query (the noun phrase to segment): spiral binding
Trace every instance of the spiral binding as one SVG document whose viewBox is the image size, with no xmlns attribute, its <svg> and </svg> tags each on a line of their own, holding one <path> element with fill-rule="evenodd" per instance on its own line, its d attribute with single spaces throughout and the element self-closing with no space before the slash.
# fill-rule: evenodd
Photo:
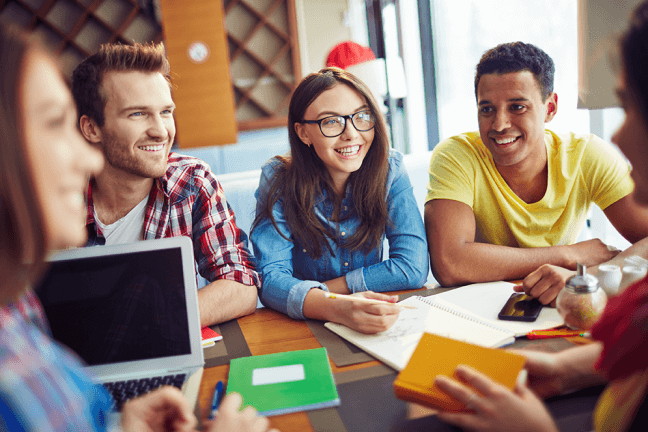
<svg viewBox="0 0 648 432">
<path fill-rule="evenodd" d="M 445 305 L 435 302 L 433 298 L 429 297 L 415 296 L 416 299 L 421 301 L 431 306 L 444 311 L 450 313 L 459 317 L 485 326 L 501 332 L 507 335 L 515 337 L 515 333 L 509 330 L 495 325 L 488 321 L 486 321 L 477 316 L 473 315 L 469 315 Z"/>
</svg>

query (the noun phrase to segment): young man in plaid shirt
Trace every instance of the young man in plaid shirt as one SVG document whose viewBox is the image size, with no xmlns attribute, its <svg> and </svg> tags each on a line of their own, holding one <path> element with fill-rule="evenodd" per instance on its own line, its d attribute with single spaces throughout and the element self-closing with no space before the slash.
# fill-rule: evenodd
<svg viewBox="0 0 648 432">
<path fill-rule="evenodd" d="M 260 282 L 247 246 L 247 235 L 236 226 L 233 213 L 226 201 L 222 188 L 207 164 L 195 158 L 170 153 L 175 134 L 174 112 L 175 106 L 170 92 L 169 65 L 162 45 L 130 45 L 108 44 L 80 64 L 74 71 L 72 89 L 77 106 L 81 132 L 91 144 L 102 150 L 106 160 L 104 171 L 90 181 L 87 194 L 87 212 L 88 246 L 123 243 L 184 235 L 192 238 L 198 271 L 210 283 L 198 292 L 201 325 L 212 325 L 251 313 L 256 309 L 257 292 Z"/>
</svg>

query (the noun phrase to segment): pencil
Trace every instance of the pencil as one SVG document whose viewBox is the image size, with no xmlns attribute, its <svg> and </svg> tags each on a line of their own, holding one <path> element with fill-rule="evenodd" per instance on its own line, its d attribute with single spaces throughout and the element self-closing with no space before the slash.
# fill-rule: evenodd
<svg viewBox="0 0 648 432">
<path fill-rule="evenodd" d="M 578 337 L 576 336 L 585 337 L 591 337 L 590 333 L 585 331 L 559 331 L 535 331 L 531 332 L 526 335 L 528 339 L 547 339 L 551 338 L 572 337 Z"/>
<path fill-rule="evenodd" d="M 371 304 L 390 304 L 398 306 L 402 308 L 409 309 L 418 309 L 414 306 L 401 304 L 399 303 L 391 303 L 386 301 L 375 299 L 371 299 L 363 297 L 354 296 L 348 295 L 344 295 L 326 292 L 324 294 L 326 298 L 334 299 L 338 299 L 359 302 Z"/>
</svg>

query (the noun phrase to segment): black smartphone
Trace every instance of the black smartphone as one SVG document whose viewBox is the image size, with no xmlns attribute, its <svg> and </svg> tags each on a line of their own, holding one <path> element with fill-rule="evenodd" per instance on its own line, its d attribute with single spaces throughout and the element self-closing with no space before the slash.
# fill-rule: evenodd
<svg viewBox="0 0 648 432">
<path fill-rule="evenodd" d="M 543 306 L 543 304 L 536 299 L 523 293 L 513 293 L 508 300 L 498 315 L 499 319 L 504 320 L 519 321 L 532 322 L 536 320 Z"/>
</svg>

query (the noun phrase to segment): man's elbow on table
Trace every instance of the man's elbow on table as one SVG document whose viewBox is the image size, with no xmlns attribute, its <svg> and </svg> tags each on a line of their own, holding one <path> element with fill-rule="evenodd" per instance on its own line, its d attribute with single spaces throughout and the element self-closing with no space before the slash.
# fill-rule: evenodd
<svg viewBox="0 0 648 432">
<path fill-rule="evenodd" d="M 457 263 L 458 261 L 445 253 L 437 253 L 430 256 L 431 269 L 434 277 L 441 286 L 446 287 L 451 287 L 472 282 L 466 278 L 464 272 Z"/>
<path fill-rule="evenodd" d="M 255 286 L 246 286 L 244 297 L 245 298 L 244 305 L 241 309 L 241 316 L 249 315 L 255 312 L 257 307 L 258 295 L 258 288 Z"/>
<path fill-rule="evenodd" d="M 432 272 L 436 280 L 443 286 L 454 286 L 477 281 L 471 281 L 465 274 L 472 269 L 468 267 L 474 265 L 466 259 L 465 248 L 475 239 L 475 219 L 472 209 L 466 204 L 450 200 L 441 199 L 428 201 L 425 206 L 424 219 Z"/>
<path fill-rule="evenodd" d="M 202 288 L 198 292 L 198 298 L 201 321 L 201 326 L 205 326 L 217 324 L 234 319 L 249 315 L 255 312 L 257 303 L 257 289 L 255 285 L 250 286 L 234 281 L 223 279 L 219 279 Z"/>
</svg>

